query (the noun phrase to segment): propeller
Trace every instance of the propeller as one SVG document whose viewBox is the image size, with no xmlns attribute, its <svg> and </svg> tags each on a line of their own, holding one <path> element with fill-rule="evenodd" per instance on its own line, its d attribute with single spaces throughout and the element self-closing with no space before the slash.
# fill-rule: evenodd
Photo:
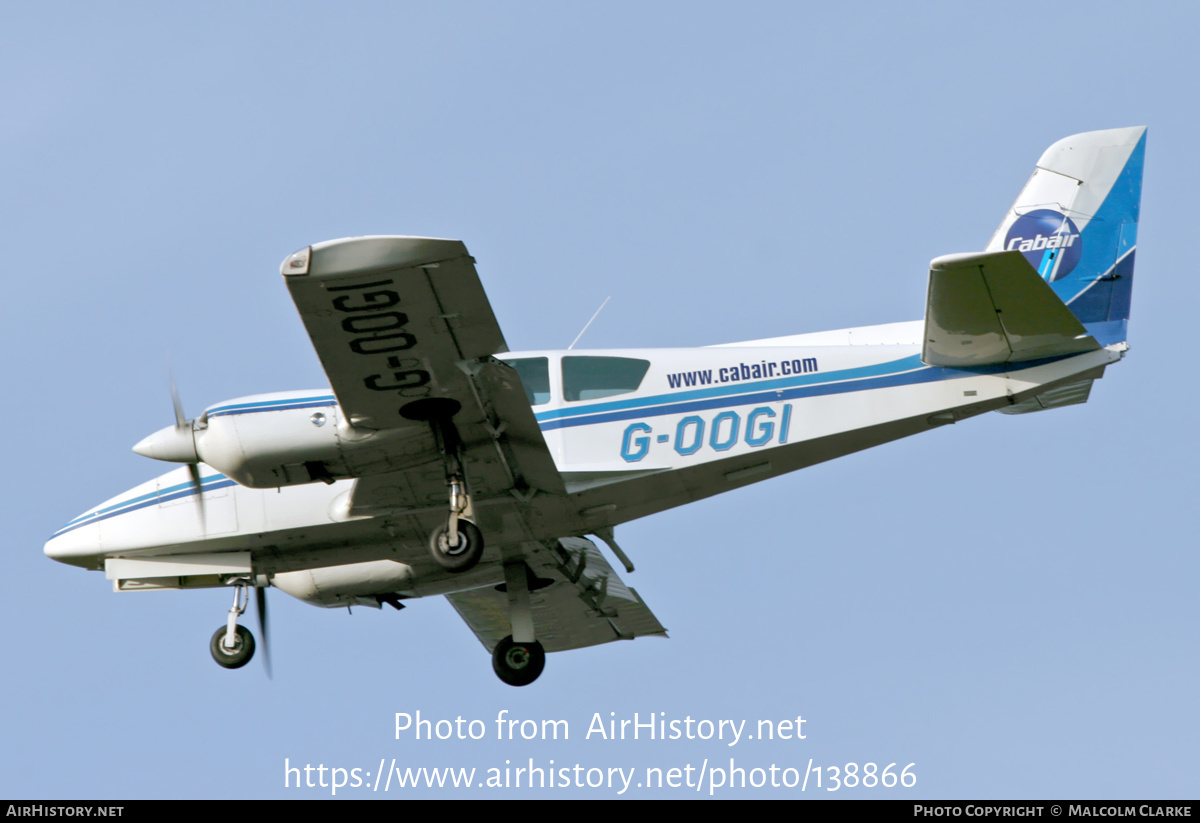
<svg viewBox="0 0 1200 823">
<path fill-rule="evenodd" d="M 268 679 L 272 679 L 272 670 L 268 638 L 268 615 L 266 593 L 266 587 L 255 586 L 256 598 L 256 609 L 258 621 L 259 635 L 261 639 L 261 643 L 263 662 Z"/>
<path fill-rule="evenodd" d="M 202 531 L 206 522 L 199 465 L 200 461 L 195 444 L 195 420 L 186 419 L 173 375 L 170 375 L 170 386 L 175 422 L 174 426 L 168 426 L 143 439 L 132 448 L 134 452 L 153 459 L 186 464 L 192 488 L 194 489 Z"/>
<path fill-rule="evenodd" d="M 175 430 L 178 437 L 192 440 L 192 451 L 195 452 L 194 439 L 194 425 L 192 420 L 186 418 L 179 396 L 176 383 L 171 372 L 170 377 L 170 385 L 175 421 Z M 202 531 L 206 530 L 206 521 L 198 457 L 197 460 L 186 462 L 192 486 L 195 490 L 195 494 Z M 259 622 L 265 622 L 264 618 Z"/>
<path fill-rule="evenodd" d="M 132 448 L 135 453 L 155 459 L 186 464 L 191 485 L 194 490 L 202 532 L 206 530 L 205 504 L 203 499 L 199 457 L 196 446 L 196 421 L 186 417 L 174 377 L 172 372 L 170 378 L 170 391 L 175 422 L 173 426 L 168 426 L 143 439 Z M 254 585 L 257 618 L 264 666 L 268 679 L 272 678 L 272 668 L 269 650 L 268 619 L 266 588 L 270 579 L 265 577 L 263 586 Z"/>
<path fill-rule="evenodd" d="M 207 529 L 200 471 L 200 460 L 196 446 L 196 421 L 186 417 L 174 377 L 172 372 L 170 378 L 170 390 L 175 422 L 173 426 L 168 426 L 143 439 L 132 448 L 135 453 L 155 459 L 186 464 L 191 485 L 194 490 L 202 533 Z M 268 678 L 272 679 L 272 668 L 269 649 L 268 618 L 266 587 L 269 583 L 269 578 L 264 578 L 262 586 L 254 585 L 256 609 L 263 663 Z"/>
</svg>

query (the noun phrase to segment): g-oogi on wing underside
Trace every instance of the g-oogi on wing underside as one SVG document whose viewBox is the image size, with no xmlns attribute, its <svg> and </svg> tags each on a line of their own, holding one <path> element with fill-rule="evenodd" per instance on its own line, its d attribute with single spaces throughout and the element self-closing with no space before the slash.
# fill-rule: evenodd
<svg viewBox="0 0 1200 823">
<path fill-rule="evenodd" d="M 472 496 L 514 494 L 518 499 L 539 491 L 560 495 L 566 492 L 515 370 L 492 356 L 508 350 L 468 252 L 460 241 L 409 237 L 362 237 L 320 243 L 289 256 L 282 265 L 282 272 L 342 410 L 343 426 L 339 434 L 348 441 L 373 440 L 379 448 L 356 448 L 348 461 L 354 477 L 402 473 L 404 482 L 374 482 L 356 488 L 348 514 L 359 515 L 430 507 L 433 500 L 448 500 L 449 515 L 444 527 L 430 538 L 434 557 L 450 572 L 466 571 L 476 563 L 482 550 L 482 536 L 474 523 Z M 415 430 L 424 432 L 420 437 L 389 438 L 389 433 Z M 402 490 L 401 500 L 381 499 L 382 490 Z"/>
</svg>

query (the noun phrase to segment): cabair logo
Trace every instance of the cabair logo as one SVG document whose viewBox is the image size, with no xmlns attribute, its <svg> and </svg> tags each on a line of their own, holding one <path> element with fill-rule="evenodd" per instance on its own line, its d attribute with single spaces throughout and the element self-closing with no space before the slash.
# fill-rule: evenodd
<svg viewBox="0 0 1200 823">
<path fill-rule="evenodd" d="M 1081 256 L 1082 244 L 1079 230 L 1071 220 L 1059 212 L 1048 209 L 1038 209 L 1021 216 L 1010 228 L 1006 237 L 1005 250 L 1019 250 L 1046 281 L 1052 282 L 1068 275 L 1077 265 Z"/>
</svg>

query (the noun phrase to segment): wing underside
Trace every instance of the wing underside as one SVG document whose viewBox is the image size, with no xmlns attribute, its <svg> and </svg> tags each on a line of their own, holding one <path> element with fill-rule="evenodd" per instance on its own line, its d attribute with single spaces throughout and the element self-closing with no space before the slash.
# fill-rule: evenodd
<svg viewBox="0 0 1200 823">
<path fill-rule="evenodd" d="M 643 636 L 666 636 L 666 631 L 634 590 L 626 586 L 591 541 L 580 538 L 562 538 L 551 549 L 539 543 L 524 546 L 524 559 L 529 570 L 530 594 L 536 636 L 547 652 L 561 651 Z M 505 636 L 511 634 L 507 595 L 503 586 L 493 586 L 447 595 L 447 599 L 490 653 Z"/>
<path fill-rule="evenodd" d="M 460 241 L 404 237 L 362 237 L 317 244 L 287 258 L 281 271 L 348 424 L 346 439 L 375 437 L 378 449 L 355 449 L 351 476 L 362 478 L 353 496 L 348 514 L 367 515 L 424 506 L 446 497 L 437 439 L 420 404 L 438 403 L 436 408 L 449 411 L 473 476 L 486 486 L 483 495 L 540 491 L 563 493 L 563 485 L 515 369 L 492 356 L 508 349 L 466 247 Z M 390 498 L 393 489 L 405 492 Z"/>
</svg>

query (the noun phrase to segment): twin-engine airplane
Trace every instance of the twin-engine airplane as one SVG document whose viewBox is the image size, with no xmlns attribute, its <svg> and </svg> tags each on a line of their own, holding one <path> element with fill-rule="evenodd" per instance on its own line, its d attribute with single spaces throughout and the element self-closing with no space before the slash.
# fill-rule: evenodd
<svg viewBox="0 0 1200 823">
<path fill-rule="evenodd" d="M 492 655 L 495 672 L 508 685 L 531 684 L 543 670 L 546 653 L 666 632 L 635 590 L 626 586 L 587 535 L 597 536 L 630 573 L 634 568 L 613 538 L 621 523 L 989 411 L 1018 415 L 1086 402 L 1094 379 L 1125 353 L 1146 129 L 1139 127 L 1079 134 L 1051 145 L 984 251 L 940 257 L 931 262 L 925 320 L 692 349 L 509 352 L 467 250 L 459 241 L 408 237 L 360 237 L 315 244 L 284 259 L 282 275 L 333 388 L 246 397 L 212 406 L 190 421 L 176 404 L 176 422 L 135 445 L 137 454 L 185 465 L 108 501 L 65 524 L 44 547 L 54 560 L 104 572 L 117 591 L 234 586 L 234 605 L 209 645 L 218 664 L 237 669 L 254 653 L 254 637 L 237 622 L 254 587 L 265 629 L 264 587 L 271 586 L 319 607 L 402 605 L 406 599 L 444 594 Z"/>
</svg>

